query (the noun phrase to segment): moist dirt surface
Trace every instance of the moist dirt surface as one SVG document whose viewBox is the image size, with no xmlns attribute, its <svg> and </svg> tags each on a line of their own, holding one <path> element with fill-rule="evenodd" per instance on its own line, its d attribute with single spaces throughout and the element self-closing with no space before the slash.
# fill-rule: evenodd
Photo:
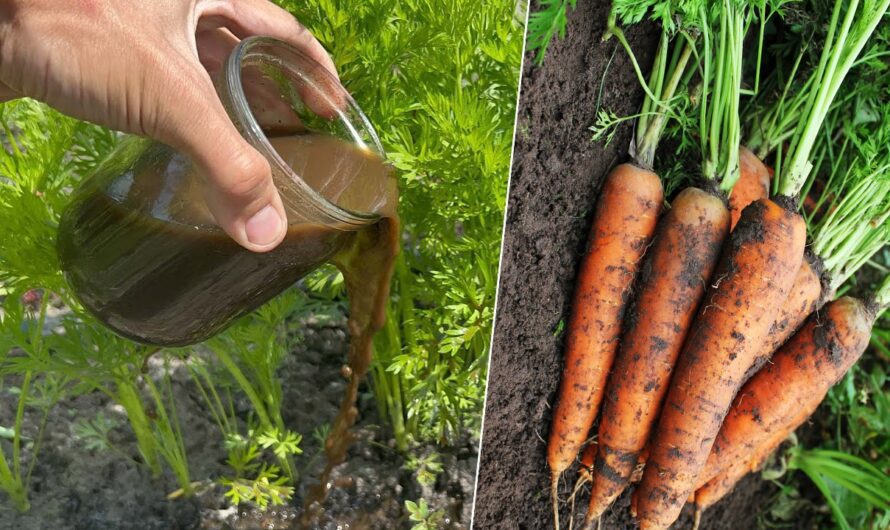
<svg viewBox="0 0 890 530">
<path fill-rule="evenodd" d="M 567 36 L 552 43 L 543 66 L 535 67 L 527 55 L 522 80 L 496 317 L 475 504 L 474 529 L 553 529 L 545 446 L 563 364 L 563 323 L 568 320 L 573 289 L 601 182 L 612 166 L 626 161 L 632 126 L 622 126 L 608 146 L 592 141 L 589 129 L 599 109 L 607 109 L 621 116 L 636 112 L 643 98 L 630 63 L 616 39 L 601 42 L 610 2 L 602 0 L 580 2 L 570 14 Z M 753 529 L 777 487 L 750 475 L 727 497 L 702 515 L 701 529 Z M 648 71 L 658 34 L 654 26 L 638 25 L 626 32 L 644 71 Z M 638 526 L 629 514 L 630 494 L 627 490 L 601 518 L 601 529 L 630 529 Z M 566 501 L 577 476 L 577 465 L 564 474 L 560 487 L 562 528 L 568 528 L 571 506 Z M 590 490 L 583 490 L 577 495 L 573 528 L 582 528 Z M 691 528 L 693 513 L 688 506 L 674 528 Z M 802 521 L 794 528 L 809 528 Z"/>
<path fill-rule="evenodd" d="M 291 503 L 262 510 L 250 505 L 232 506 L 224 496 L 224 489 L 210 480 L 234 474 L 226 464 L 227 455 L 218 430 L 186 368 L 152 358 L 145 377 L 159 378 L 163 370 L 169 370 L 186 446 L 192 480 L 201 482 L 194 496 L 168 500 L 166 496 L 180 487 L 170 472 L 155 478 L 140 464 L 134 435 L 127 425 L 125 413 L 103 394 L 91 393 L 63 401 L 48 416 L 43 442 L 31 481 L 31 509 L 26 513 L 15 512 L 4 493 L 0 493 L 0 530 L 177 530 L 182 529 L 275 530 L 306 527 L 297 525 L 303 501 L 324 466 L 324 455 L 313 431 L 333 421 L 346 384 L 341 374 L 347 351 L 346 321 L 343 310 L 319 317 L 308 317 L 291 325 L 303 338 L 279 368 L 284 390 L 284 420 L 289 429 L 304 435 L 295 465 L 301 475 Z M 417 481 L 416 473 L 406 468 L 406 458 L 396 450 L 390 434 L 381 424 L 374 400 L 365 384 L 359 397 L 360 415 L 346 461 L 333 469 L 332 488 L 319 520 L 307 528 L 330 530 L 411 528 L 404 501 L 425 499 L 433 510 L 442 510 L 442 529 L 468 528 L 476 466 L 477 442 L 467 438 L 452 448 L 420 447 L 411 450 L 416 456 L 437 452 L 444 469 L 431 486 Z M 93 419 L 99 414 L 116 423 L 108 438 L 124 454 L 89 447 L 73 427 L 80 421 Z M 7 379 L 0 391 L 0 425 L 12 425 L 16 406 L 14 388 L 19 382 Z M 235 401 L 235 413 L 245 421 L 251 412 L 248 401 Z M 31 437 L 36 431 L 39 418 L 27 419 L 25 433 Z M 30 450 L 26 443 L 25 462 Z"/>
</svg>

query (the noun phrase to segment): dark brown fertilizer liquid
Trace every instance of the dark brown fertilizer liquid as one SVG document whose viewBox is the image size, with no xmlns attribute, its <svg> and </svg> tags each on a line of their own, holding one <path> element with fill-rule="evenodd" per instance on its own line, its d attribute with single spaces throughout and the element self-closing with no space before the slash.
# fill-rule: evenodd
<svg viewBox="0 0 890 530">
<path fill-rule="evenodd" d="M 332 468 L 345 460 L 357 412 L 356 403 L 359 383 L 367 373 L 371 359 L 373 334 L 383 326 L 393 265 L 399 246 L 398 198 L 396 180 L 391 167 L 374 154 L 331 136 L 302 135 L 273 138 L 271 142 L 287 164 L 315 191 L 344 209 L 379 214 L 380 220 L 358 231 L 343 231 L 337 226 L 301 222 L 291 224 L 283 242 L 270 253 L 253 253 L 239 246 L 216 226 L 200 195 L 199 180 L 189 173 L 169 178 L 176 169 L 175 157 L 159 157 L 164 162 L 139 168 L 118 184 L 127 188 L 117 195 L 101 188 L 81 194 L 62 222 L 59 240 L 60 261 L 83 304 L 120 334 L 136 340 L 167 345 L 191 344 L 212 336 L 228 325 L 229 319 L 216 320 L 207 316 L 250 312 L 324 262 L 333 262 L 343 274 L 349 300 L 349 348 L 346 392 L 325 444 L 327 462 L 319 483 L 306 498 L 301 526 L 311 527 L 329 491 Z M 287 190 L 280 190 L 287 205 Z"/>
</svg>

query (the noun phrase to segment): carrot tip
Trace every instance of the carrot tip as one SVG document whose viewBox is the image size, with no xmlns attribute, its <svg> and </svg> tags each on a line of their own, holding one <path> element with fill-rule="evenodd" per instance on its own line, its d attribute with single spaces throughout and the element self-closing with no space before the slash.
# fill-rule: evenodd
<svg viewBox="0 0 890 530">
<path fill-rule="evenodd" d="M 589 524 L 594 520 L 600 518 L 602 514 L 605 510 L 598 506 L 595 506 L 591 504 L 586 515 L 586 520 Z"/>
<path fill-rule="evenodd" d="M 584 530 L 600 530 L 602 522 L 600 516 L 595 518 L 589 518 L 585 519 Z"/>
<path fill-rule="evenodd" d="M 554 473 L 552 477 L 551 492 L 553 513 L 554 519 L 554 526 L 555 530 L 560 530 L 559 517 L 558 488 L 559 482 L 559 474 Z"/>
<path fill-rule="evenodd" d="M 590 517 L 589 514 L 585 517 L 584 526 L 584 530 L 594 530 L 594 528 L 599 528 L 600 524 L 600 519 L 597 517 Z"/>
</svg>

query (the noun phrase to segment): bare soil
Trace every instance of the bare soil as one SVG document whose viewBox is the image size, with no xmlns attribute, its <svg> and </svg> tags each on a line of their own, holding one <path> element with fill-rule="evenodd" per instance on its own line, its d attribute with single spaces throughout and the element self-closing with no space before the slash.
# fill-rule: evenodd
<svg viewBox="0 0 890 530">
<path fill-rule="evenodd" d="M 284 390 L 284 419 L 289 428 L 304 435 L 296 465 L 302 476 L 292 503 L 262 511 L 251 505 L 231 506 L 210 479 L 231 475 L 219 433 L 185 367 L 171 366 L 173 386 L 189 459 L 192 480 L 209 484 L 192 497 L 169 500 L 165 497 L 179 487 L 170 473 L 154 479 L 138 461 L 138 448 L 123 411 L 101 393 L 91 393 L 61 402 L 51 412 L 31 485 L 31 510 L 25 514 L 14 511 L 4 494 L 0 492 L 0 530 L 211 530 L 257 530 L 295 528 L 304 496 L 315 482 L 325 460 L 311 432 L 333 419 L 346 385 L 340 373 L 347 348 L 346 323 L 343 311 L 336 308 L 332 313 L 293 323 L 293 329 L 304 337 L 280 369 Z M 413 450 L 415 454 L 439 453 L 444 470 L 431 486 L 420 485 L 415 473 L 405 468 L 406 458 L 397 452 L 390 434 L 380 424 L 374 399 L 363 386 L 355 441 L 345 462 L 335 468 L 332 478 L 333 487 L 320 518 L 312 527 L 325 530 L 411 528 L 404 501 L 425 498 L 433 510 L 444 511 L 444 529 L 468 528 L 478 443 L 468 439 L 448 450 L 424 445 Z M 80 419 L 93 419 L 99 412 L 119 424 L 110 432 L 111 441 L 126 454 L 87 448 L 72 427 Z M 0 390 L 0 425 L 12 425 L 16 399 L 10 387 L 18 383 L 8 379 Z M 237 416 L 247 419 L 251 406 L 245 401 L 235 403 Z M 159 377 L 163 368 L 161 361 L 152 361 L 146 377 Z M 39 418 L 29 418 L 24 431 L 33 437 Z"/>
<path fill-rule="evenodd" d="M 643 98 L 627 56 L 615 40 L 601 42 L 610 2 L 604 0 L 581 1 L 570 15 L 567 38 L 554 42 L 542 67 L 534 67 L 527 55 L 523 73 L 501 271 L 474 515 L 474 529 L 540 529 L 553 527 L 546 459 L 546 441 L 562 368 L 563 324 L 568 318 L 575 279 L 602 179 L 613 166 L 626 160 L 632 130 L 629 124 L 620 128 L 610 145 L 592 141 L 589 129 L 601 107 L 625 116 L 637 110 Z M 750 475 L 725 499 L 703 515 L 701 529 L 756 529 L 758 516 L 777 488 Z M 650 50 L 637 56 L 647 72 L 657 36 L 655 27 L 643 25 L 631 28 L 626 34 L 634 50 Z M 630 490 L 602 517 L 602 529 L 629 529 L 637 526 L 629 514 Z M 575 505 L 574 528 L 581 528 L 589 494 L 581 492 Z M 577 474 L 575 468 L 564 474 L 559 498 L 568 499 Z M 674 528 L 691 528 L 692 514 L 688 507 Z M 561 517 L 563 528 L 568 526 L 570 506 L 564 502 Z"/>
</svg>

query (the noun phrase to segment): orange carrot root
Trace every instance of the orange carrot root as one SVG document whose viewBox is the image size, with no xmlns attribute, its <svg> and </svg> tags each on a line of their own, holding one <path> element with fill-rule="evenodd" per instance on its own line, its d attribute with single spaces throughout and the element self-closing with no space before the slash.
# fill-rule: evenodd
<svg viewBox="0 0 890 530">
<path fill-rule="evenodd" d="M 660 222 L 656 237 L 645 259 L 637 289 L 637 296 L 627 313 L 620 347 L 608 384 L 599 427 L 597 460 L 593 472 L 593 485 L 586 519 L 588 523 L 598 518 L 626 488 L 638 463 L 639 456 L 649 438 L 668 387 L 672 370 L 706 286 L 716 266 L 722 245 L 729 232 L 729 213 L 721 198 L 695 188 L 688 188 L 678 195 L 669 211 Z"/>
<path fill-rule="evenodd" d="M 729 197 L 729 203 L 731 219 L 731 230 L 735 227 L 738 222 L 745 207 L 757 200 L 768 197 L 771 174 L 769 168 L 751 151 L 745 147 L 739 147 L 739 163 L 740 175 Z"/>
<path fill-rule="evenodd" d="M 696 511 L 700 513 L 712 506 L 728 494 L 741 479 L 751 471 L 746 464 L 738 464 L 729 467 L 702 486 L 695 492 L 695 501 Z"/>
<path fill-rule="evenodd" d="M 720 430 L 706 464 L 698 479 L 699 488 L 696 494 L 696 505 L 703 510 L 721 498 L 748 472 L 759 469 L 768 456 L 800 425 L 814 412 L 829 390 L 859 358 L 868 345 L 875 312 L 853 297 L 842 297 L 809 317 L 804 325 L 775 355 L 772 363 L 759 372 L 741 389 Z"/>
<path fill-rule="evenodd" d="M 548 464 L 553 475 L 552 493 L 557 493 L 559 476 L 572 464 L 586 439 L 599 409 L 605 383 L 617 346 L 625 304 L 644 253 L 654 232 L 663 199 L 662 185 L 657 175 L 629 164 L 622 164 L 613 169 L 604 183 L 592 224 L 587 253 L 582 261 L 574 297 L 572 315 L 568 324 L 565 352 L 565 366 L 548 442 Z M 558 502 L 554 494 L 554 517 L 556 522 Z"/>
<path fill-rule="evenodd" d="M 744 381 L 763 367 L 777 350 L 781 346 L 792 336 L 803 323 L 808 316 L 820 307 L 829 294 L 824 291 L 820 273 L 821 265 L 815 267 L 809 257 L 805 257 L 797 274 L 792 288 L 779 311 L 771 327 L 769 335 L 758 353 L 754 364 L 744 378 Z M 815 261 L 819 258 L 811 258 Z"/>
<path fill-rule="evenodd" d="M 641 483 L 634 495 L 642 530 L 666 528 L 675 521 L 688 497 L 694 492 L 697 477 L 706 461 L 715 437 L 744 376 L 754 362 L 778 311 L 787 296 L 802 262 L 805 242 L 805 222 L 801 216 L 768 199 L 761 199 L 746 207 L 738 225 L 733 232 L 714 278 L 713 286 L 705 297 L 679 359 L 651 446 L 651 451 Z"/>
</svg>

